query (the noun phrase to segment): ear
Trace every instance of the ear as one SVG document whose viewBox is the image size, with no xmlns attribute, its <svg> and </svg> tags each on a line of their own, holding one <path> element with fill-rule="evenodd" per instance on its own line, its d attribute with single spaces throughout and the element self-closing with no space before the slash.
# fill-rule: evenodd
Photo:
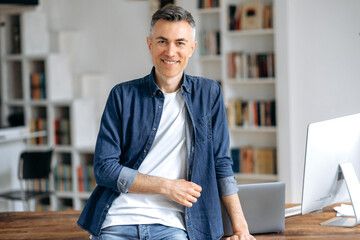
<svg viewBox="0 0 360 240">
<path fill-rule="evenodd" d="M 189 57 L 191 57 L 197 45 L 197 41 L 194 41 L 193 45 L 191 47 L 191 53 L 190 51 Z"/>
<path fill-rule="evenodd" d="M 147 43 L 150 54 L 152 54 L 152 45 L 151 40 L 148 36 L 147 39 Z"/>
</svg>

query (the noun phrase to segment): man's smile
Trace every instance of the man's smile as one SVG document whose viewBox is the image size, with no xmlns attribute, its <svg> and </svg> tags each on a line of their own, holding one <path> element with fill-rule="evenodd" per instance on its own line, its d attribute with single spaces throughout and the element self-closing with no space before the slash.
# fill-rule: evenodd
<svg viewBox="0 0 360 240">
<path fill-rule="evenodd" d="M 171 61 L 162 59 L 163 62 L 167 64 L 172 64 L 170 65 L 175 64 L 179 61 Z"/>
</svg>

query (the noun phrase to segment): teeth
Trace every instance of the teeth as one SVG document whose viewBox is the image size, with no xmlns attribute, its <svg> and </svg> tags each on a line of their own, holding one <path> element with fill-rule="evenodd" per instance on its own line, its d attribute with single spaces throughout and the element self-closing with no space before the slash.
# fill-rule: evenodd
<svg viewBox="0 0 360 240">
<path fill-rule="evenodd" d="M 170 61 L 162 60 L 167 64 L 175 64 L 176 62 L 175 60 L 174 62 Z"/>
</svg>

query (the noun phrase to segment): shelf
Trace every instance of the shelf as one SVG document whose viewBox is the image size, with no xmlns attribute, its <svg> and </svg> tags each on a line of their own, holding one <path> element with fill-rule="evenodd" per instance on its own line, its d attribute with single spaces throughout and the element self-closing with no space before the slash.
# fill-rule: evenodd
<svg viewBox="0 0 360 240">
<path fill-rule="evenodd" d="M 201 14 L 219 14 L 221 12 L 221 8 L 220 7 L 216 7 L 214 8 L 202 8 L 198 9 L 198 13 Z"/>
<path fill-rule="evenodd" d="M 49 145 L 28 145 L 26 148 L 26 150 L 33 151 L 38 151 L 38 150 L 42 151 L 46 151 L 51 149 L 53 148 Z"/>
<path fill-rule="evenodd" d="M 71 209 L 75 208 L 79 210 L 83 204 L 90 196 L 89 192 L 78 192 L 79 180 L 77 175 L 79 166 L 83 167 L 91 178 L 93 174 L 93 162 L 96 137 L 96 121 L 94 111 L 95 104 L 94 99 L 88 98 L 75 99 L 73 95 L 73 74 L 72 55 L 67 52 L 60 51 L 61 47 L 70 48 L 76 41 L 67 39 L 56 42 L 52 45 L 62 44 L 65 46 L 53 47 L 60 50 L 55 53 L 49 52 L 49 34 L 45 15 L 41 10 L 16 14 L 1 14 L 1 20 L 8 23 L 0 29 L 1 54 L 0 59 L 1 69 L 0 73 L 1 105 L 1 124 L 6 125 L 24 125 L 27 130 L 21 137 L 12 137 L 0 136 L 0 141 L 13 141 L 25 138 L 26 145 L 25 149 L 31 151 L 40 151 L 53 150 L 54 171 L 51 176 L 50 187 L 54 193 L 50 200 L 51 210 Z M 60 129 L 56 129 L 56 121 L 61 123 Z M 56 171 L 59 166 L 67 168 L 59 168 L 60 173 Z M 17 33 L 19 28 L 21 33 Z M 61 188 L 57 185 L 61 183 Z"/>
<path fill-rule="evenodd" d="M 28 101 L 30 105 L 34 107 L 39 106 L 43 107 L 47 106 L 48 102 L 49 101 L 38 99 L 40 100 L 34 100 Z"/>
<path fill-rule="evenodd" d="M 10 106 L 22 106 L 26 103 L 25 102 L 24 100 L 17 100 L 13 99 L 15 100 L 9 100 L 5 101 L 5 105 L 6 104 Z"/>
<path fill-rule="evenodd" d="M 27 129 L 22 129 L 22 127 L 18 127 L 14 129 L 10 129 L 7 134 L 0 135 L 0 144 L 9 142 L 21 140 L 25 139 L 34 138 L 32 137 L 46 136 L 46 131 L 34 132 L 30 133 Z"/>
<path fill-rule="evenodd" d="M 276 134 L 277 129 L 276 128 L 276 127 L 256 127 L 246 127 L 236 126 L 232 126 L 228 129 L 233 133 L 263 133 Z"/>
<path fill-rule="evenodd" d="M 51 100 L 53 101 L 48 101 L 53 105 L 55 106 L 53 107 L 67 107 L 72 104 L 73 100 Z"/>
<path fill-rule="evenodd" d="M 257 36 L 272 35 L 274 34 L 274 30 L 272 29 L 256 29 L 252 30 L 243 30 L 229 31 L 229 29 L 226 33 L 225 32 L 226 36 L 232 37 L 247 36 Z"/>
<path fill-rule="evenodd" d="M 261 174 L 251 174 L 239 173 L 235 173 L 234 175 L 237 181 L 238 180 L 247 180 L 254 181 L 252 180 L 263 181 L 277 181 L 278 179 L 277 175 Z"/>
<path fill-rule="evenodd" d="M 76 148 L 79 153 L 86 154 L 93 154 L 95 150 L 95 146 L 81 146 L 83 147 L 78 147 Z"/>
<path fill-rule="evenodd" d="M 13 54 L 9 55 L 2 55 L 1 58 L 2 59 L 6 61 L 20 61 L 24 59 L 25 58 L 21 55 L 19 54 Z"/>
<path fill-rule="evenodd" d="M 221 56 L 219 55 L 210 55 L 208 56 L 200 56 L 200 61 L 207 62 L 221 62 Z"/>
<path fill-rule="evenodd" d="M 79 194 L 78 195 L 80 199 L 85 199 L 86 200 L 90 197 L 91 193 L 89 192 L 79 192 Z"/>
<path fill-rule="evenodd" d="M 226 84 L 233 85 L 265 85 L 269 84 L 272 85 L 276 83 L 276 82 L 275 78 L 253 78 L 239 79 L 235 79 L 231 78 L 226 81 Z"/>
<path fill-rule="evenodd" d="M 64 198 L 71 198 L 75 195 L 74 194 L 73 192 L 66 192 L 56 191 L 55 194 L 57 197 Z"/>
<path fill-rule="evenodd" d="M 213 9 L 198 9 L 197 13 L 200 21 L 199 28 L 199 32 L 219 32 L 220 44 L 219 55 L 200 55 L 208 53 L 205 48 L 200 50 L 198 60 L 200 68 L 199 74 L 204 77 L 221 80 L 224 100 L 227 104 L 227 116 L 232 126 L 229 126 L 230 140 L 230 147 L 250 146 L 255 149 L 271 147 L 277 151 L 276 103 L 277 99 L 275 88 L 276 86 L 276 78 L 274 73 L 276 72 L 274 56 L 275 52 L 274 45 L 274 38 L 276 31 L 272 28 L 267 28 L 247 30 L 229 30 L 230 18 L 229 4 L 238 5 L 242 2 L 233 0 L 231 1 L 225 1 L 219 8 Z M 278 181 L 277 175 L 252 174 L 241 174 L 235 174 L 237 180 L 242 183 Z M 210 50 L 219 45 L 210 45 L 210 43 L 215 43 L 215 41 L 209 41 L 200 35 L 199 40 L 199 46 L 207 46 Z M 272 5 L 272 0 L 261 1 L 267 6 Z M 254 126 L 253 122 L 258 123 L 263 122 L 268 124 L 255 124 L 261 126 Z M 242 58 L 237 57 L 232 63 L 231 57 L 240 56 Z M 245 125 L 235 125 L 235 123 L 245 123 Z M 276 157 L 274 158 L 275 164 L 278 164 Z M 271 123 L 269 123 L 269 115 L 271 119 Z M 263 26 L 272 26 L 272 24 Z"/>
<path fill-rule="evenodd" d="M 74 149 L 75 148 L 70 145 L 57 145 L 54 147 L 54 151 L 59 152 L 66 152 L 64 153 L 70 152 L 74 150 Z"/>
</svg>

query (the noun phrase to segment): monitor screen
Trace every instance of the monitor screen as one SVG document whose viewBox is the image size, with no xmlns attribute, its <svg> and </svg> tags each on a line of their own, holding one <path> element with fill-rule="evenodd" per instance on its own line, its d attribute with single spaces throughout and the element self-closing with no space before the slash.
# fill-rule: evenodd
<svg viewBox="0 0 360 240">
<path fill-rule="evenodd" d="M 320 210 L 326 206 L 349 199 L 349 196 L 344 178 L 341 172 L 340 163 L 350 162 L 353 166 L 358 179 L 359 178 L 360 166 L 360 114 L 357 114 L 309 124 L 308 128 L 306 146 L 304 175 L 303 182 L 302 209 L 302 214 Z"/>
</svg>

